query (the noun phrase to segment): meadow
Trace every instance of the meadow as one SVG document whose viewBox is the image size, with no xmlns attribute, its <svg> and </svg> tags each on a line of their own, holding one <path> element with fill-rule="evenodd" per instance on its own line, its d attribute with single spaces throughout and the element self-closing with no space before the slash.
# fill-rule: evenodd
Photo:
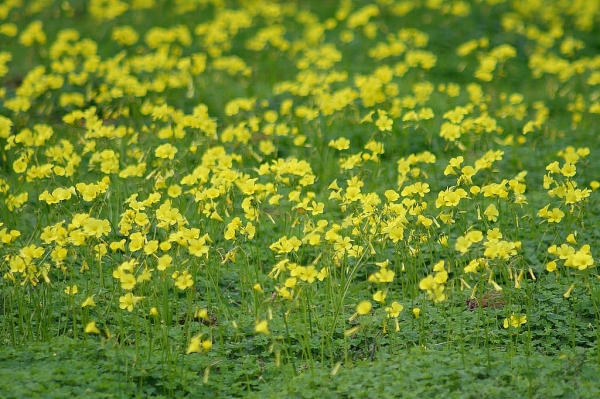
<svg viewBox="0 0 600 399">
<path fill-rule="evenodd" d="M 595 398 L 600 396 L 600 277 L 596 269 L 600 236 L 600 1 L 416 0 L 269 1 L 257 0 L 5 0 L 0 11 L 0 398 L 258 397 L 313 398 L 435 397 L 452 398 Z"/>
</svg>

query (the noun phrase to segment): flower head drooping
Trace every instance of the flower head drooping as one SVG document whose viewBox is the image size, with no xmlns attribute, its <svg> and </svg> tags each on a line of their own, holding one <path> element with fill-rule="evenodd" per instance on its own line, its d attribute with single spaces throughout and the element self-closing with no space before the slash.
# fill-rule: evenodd
<svg viewBox="0 0 600 399">
<path fill-rule="evenodd" d="M 100 334 L 100 330 L 97 328 L 96 323 L 95 321 L 91 321 L 85 326 L 84 331 L 87 334 L 93 334 L 98 335 Z"/>
</svg>

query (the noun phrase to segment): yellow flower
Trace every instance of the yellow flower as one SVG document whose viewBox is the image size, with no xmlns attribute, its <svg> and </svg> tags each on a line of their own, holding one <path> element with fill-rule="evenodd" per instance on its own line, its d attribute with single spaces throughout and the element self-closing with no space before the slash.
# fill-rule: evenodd
<svg viewBox="0 0 600 399">
<path fill-rule="evenodd" d="M 264 294 L 264 291 L 262 287 L 259 283 L 255 283 L 257 284 L 254 284 L 253 289 L 258 292 L 262 294 Z"/>
<path fill-rule="evenodd" d="M 139 273 L 136 279 L 137 282 L 139 283 L 147 281 L 150 281 L 152 276 L 152 271 L 155 269 L 149 269 L 146 267 L 145 266 L 144 270 Z"/>
<path fill-rule="evenodd" d="M 129 236 L 130 242 L 129 246 L 129 250 L 132 252 L 142 249 L 145 244 L 145 237 L 139 232 L 135 232 Z"/>
<path fill-rule="evenodd" d="M 23 156 L 21 156 L 21 157 L 14 161 L 13 164 L 13 170 L 17 173 L 24 173 L 27 168 L 27 159 Z"/>
<path fill-rule="evenodd" d="M 173 185 L 172 185 L 168 188 L 167 193 L 170 197 L 175 198 L 179 197 L 181 195 L 182 191 L 181 187 L 179 185 L 175 184 Z"/>
<path fill-rule="evenodd" d="M 486 209 L 484 212 L 484 214 L 488 220 L 492 222 L 496 222 L 498 220 L 499 212 L 495 205 L 494 204 L 490 204 Z"/>
<path fill-rule="evenodd" d="M 109 246 L 112 251 L 115 252 L 119 250 L 124 252 L 125 250 L 125 245 L 126 241 L 125 239 L 121 239 L 123 240 L 111 242 Z"/>
<path fill-rule="evenodd" d="M 114 27 L 112 31 L 111 38 L 112 40 L 116 41 L 119 45 L 124 46 L 129 46 L 135 44 L 138 40 L 139 36 L 137 32 L 130 26 L 122 26 L 118 27 Z"/>
<path fill-rule="evenodd" d="M 527 319 L 526 315 L 516 316 L 511 314 L 510 318 L 505 318 L 504 321 L 503 325 L 505 329 L 509 328 L 509 326 L 516 328 L 517 328 L 526 323 Z"/>
<path fill-rule="evenodd" d="M 170 255 L 164 255 L 158 259 L 157 269 L 160 271 L 164 271 L 169 267 L 171 267 L 173 259 Z"/>
<path fill-rule="evenodd" d="M 148 255 L 155 253 L 158 249 L 159 248 L 159 244 L 157 240 L 151 240 L 144 245 L 143 249 L 145 254 Z"/>
<path fill-rule="evenodd" d="M 360 315 L 361 316 L 366 315 L 371 311 L 372 307 L 372 303 L 368 300 L 364 300 L 364 301 L 359 302 L 356 308 L 356 312 L 349 318 L 349 321 L 353 321 L 356 317 Z"/>
<path fill-rule="evenodd" d="M 394 301 L 390 306 L 385 308 L 386 313 L 388 318 L 397 318 L 402 310 L 403 310 L 403 305 L 399 304 L 398 302 Z"/>
<path fill-rule="evenodd" d="M 127 290 L 132 290 L 135 286 L 136 284 L 136 280 L 135 276 L 129 273 L 123 273 L 120 277 L 120 281 L 122 289 Z"/>
<path fill-rule="evenodd" d="M 560 170 L 560 172 L 563 176 L 567 177 L 571 177 L 575 176 L 576 172 L 576 166 L 573 164 L 566 163 Z"/>
<path fill-rule="evenodd" d="M 378 119 L 375 124 L 377 124 L 376 125 L 380 131 L 391 131 L 392 129 L 393 124 L 393 120 L 387 116 L 387 112 L 386 112 L 382 110 L 378 110 Z"/>
<path fill-rule="evenodd" d="M 184 271 L 182 274 L 177 277 L 175 282 L 175 286 L 181 290 L 184 290 L 193 286 L 194 282 L 191 275 L 187 272 L 189 271 Z"/>
<path fill-rule="evenodd" d="M 85 299 L 81 306 L 82 308 L 84 307 L 88 307 L 88 306 L 92 307 L 96 306 L 96 304 L 93 297 L 95 296 L 93 294 Z"/>
<path fill-rule="evenodd" d="M 375 112 L 376 111 L 371 111 L 361 119 L 361 123 L 370 122 L 372 123 L 373 122 L 372 117 Z"/>
<path fill-rule="evenodd" d="M 77 285 L 72 285 L 74 286 L 67 286 L 64 291 L 67 295 L 71 295 L 72 296 L 78 293 L 78 289 Z"/>
<path fill-rule="evenodd" d="M 328 144 L 329 147 L 332 147 L 340 151 L 343 150 L 348 149 L 350 146 L 350 142 L 347 138 L 341 137 L 336 140 L 331 140 Z"/>
<path fill-rule="evenodd" d="M 178 150 L 177 148 L 168 143 L 161 145 L 156 148 L 155 153 L 156 157 L 164 159 L 168 159 L 173 160 Z"/>
<path fill-rule="evenodd" d="M 472 243 L 468 238 L 464 236 L 461 236 L 457 238 L 455 245 L 455 249 L 463 254 L 467 253 Z"/>
<path fill-rule="evenodd" d="M 581 247 L 581 249 L 571 254 L 566 258 L 565 262 L 565 266 L 575 268 L 579 270 L 584 270 L 594 265 L 594 260 L 590 250 L 590 246 L 587 244 Z"/>
<path fill-rule="evenodd" d="M 19 37 L 19 43 L 26 47 L 31 47 L 34 43 L 45 44 L 46 42 L 46 36 L 43 30 L 43 24 L 41 20 L 37 20 L 32 22 L 24 29 Z"/>
<path fill-rule="evenodd" d="M 319 272 L 317 275 L 317 279 L 320 281 L 322 281 L 326 278 L 327 278 L 329 274 L 329 270 L 327 267 L 323 267 Z"/>
<path fill-rule="evenodd" d="M 186 354 L 197 353 L 206 353 L 211 349 L 212 345 L 212 340 L 208 339 L 202 340 L 202 333 L 191 338 L 190 342 L 186 351 Z"/>
<path fill-rule="evenodd" d="M 269 329 L 268 328 L 268 323 L 266 320 L 262 320 L 255 325 L 254 330 L 255 332 L 260 333 L 265 335 L 269 335 L 270 333 Z"/>
<path fill-rule="evenodd" d="M 575 284 L 572 284 L 563 295 L 563 297 L 567 299 L 570 298 L 573 288 L 574 290 Z"/>
<path fill-rule="evenodd" d="M 356 312 L 357 314 L 362 316 L 367 314 L 371 311 L 372 307 L 372 303 L 370 301 L 364 300 L 366 301 L 362 301 L 357 305 Z"/>
<path fill-rule="evenodd" d="M 132 312 L 134 307 L 143 297 L 134 296 L 131 292 L 130 292 L 125 295 L 119 298 L 119 303 L 120 301 L 119 307 L 124 310 L 126 309 L 130 312 Z"/>
<path fill-rule="evenodd" d="M 565 215 L 563 211 L 558 208 L 554 208 L 550 211 L 549 211 L 546 217 L 549 223 L 559 223 Z"/>
<path fill-rule="evenodd" d="M 187 356 L 191 353 L 200 353 L 201 349 L 200 348 L 202 344 L 202 335 L 200 334 L 201 335 L 197 335 L 190 340 L 190 343 L 186 352 L 185 352 Z"/>
<path fill-rule="evenodd" d="M 373 296 L 373 300 L 377 302 L 383 303 L 384 302 L 387 295 L 387 293 L 383 291 L 379 290 Z"/>
<path fill-rule="evenodd" d="M 91 218 L 87 218 L 83 224 L 83 228 L 84 232 L 87 236 L 92 237 L 100 238 L 104 235 L 107 235 L 111 230 L 110 224 L 108 220 L 95 219 L 96 218 Z"/>
<path fill-rule="evenodd" d="M 196 308 L 194 315 L 195 318 L 199 318 L 207 322 L 211 320 L 210 319 L 207 308 Z"/>
<path fill-rule="evenodd" d="M 95 321 L 91 321 L 85 326 L 84 331 L 85 333 L 90 334 L 96 334 L 96 335 L 100 334 L 100 330 L 97 328 L 96 323 Z"/>
<path fill-rule="evenodd" d="M 546 269 L 548 272 L 552 272 L 556 271 L 557 267 L 557 263 L 555 261 L 551 261 L 546 264 Z"/>
<path fill-rule="evenodd" d="M 419 289 L 428 291 L 433 290 L 434 286 L 435 288 L 436 283 L 433 276 L 429 275 L 420 280 L 419 285 Z"/>
</svg>

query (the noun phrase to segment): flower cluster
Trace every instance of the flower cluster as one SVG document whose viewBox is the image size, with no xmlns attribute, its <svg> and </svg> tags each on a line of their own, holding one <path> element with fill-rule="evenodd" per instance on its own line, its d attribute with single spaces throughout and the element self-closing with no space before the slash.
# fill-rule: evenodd
<svg viewBox="0 0 600 399">
<path fill-rule="evenodd" d="M 52 29 L 43 19 L 56 12 L 45 0 L 28 7 L 15 0 L 0 6 L 0 78 L 4 80 L 0 93 L 0 236 L 2 291 L 36 296 L 40 285 L 71 308 L 75 327 L 91 335 L 143 321 L 170 337 L 170 329 L 185 325 L 186 354 L 212 351 L 214 328 L 222 322 L 242 336 L 244 328 L 278 347 L 281 329 L 293 317 L 311 333 L 333 338 L 339 323 L 353 322 L 347 336 L 374 325 L 399 332 L 409 302 L 415 318 L 428 316 L 423 303 L 453 302 L 465 289 L 517 290 L 542 278 L 567 277 L 571 285 L 595 271 L 594 231 L 599 223 L 588 210 L 598 207 L 595 147 L 572 143 L 584 129 L 590 130 L 600 114 L 600 61 L 583 55 L 595 19 L 582 1 L 569 6 L 566 16 L 561 1 L 525 2 L 486 1 L 486 7 L 500 14 L 498 32 L 478 37 L 479 30 L 460 43 L 440 43 L 427 24 L 418 29 L 406 26 L 409 20 L 462 21 L 473 17 L 471 3 L 459 1 L 397 2 L 342 1 L 330 17 L 295 2 L 245 2 L 233 8 L 228 2 L 176 1 L 166 12 L 163 27 L 143 26 L 144 16 L 157 10 L 155 1 L 92 0 L 81 10 L 92 28 L 85 34 L 73 28 Z M 509 316 L 503 325 L 517 328 L 528 321 L 525 316 Z M 512 75 L 542 89 L 519 90 Z M 456 63 L 440 61 L 449 47 Z M 590 91 L 577 92 L 585 81 Z M 196 13 L 204 19 L 181 18 Z"/>
</svg>

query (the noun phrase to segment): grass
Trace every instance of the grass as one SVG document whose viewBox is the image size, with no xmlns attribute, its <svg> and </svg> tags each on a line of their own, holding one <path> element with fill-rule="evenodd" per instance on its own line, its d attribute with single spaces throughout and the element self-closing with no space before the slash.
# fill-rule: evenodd
<svg viewBox="0 0 600 399">
<path fill-rule="evenodd" d="M 471 350 L 467 365 L 458 353 L 452 355 L 446 351 L 427 352 L 416 347 L 393 354 L 379 352 L 373 360 L 358 360 L 350 367 L 342 367 L 333 378 L 329 370 L 318 367 L 288 380 L 274 365 L 265 364 L 259 371 L 254 356 L 248 361 L 239 364 L 237 370 L 221 374 L 211 371 L 208 383 L 203 383 L 204 371 L 193 363 L 188 366 L 190 374 L 197 374 L 184 386 L 178 386 L 171 396 L 178 397 L 197 394 L 215 394 L 223 396 L 239 396 L 248 383 L 254 390 L 243 395 L 249 397 L 295 397 L 356 398 L 377 396 L 402 397 L 442 396 L 499 398 L 508 397 L 594 397 L 599 394 L 595 378 L 597 368 L 593 366 L 595 360 L 581 350 L 555 357 L 534 354 L 528 357 L 517 355 L 508 360 L 503 353 L 493 352 L 490 357 L 483 351 Z M 53 348 L 37 343 L 28 348 L 4 350 L 2 359 L 3 385 L 2 395 L 7 398 L 32 397 L 54 398 L 84 396 L 103 398 L 116 397 L 165 397 L 160 392 L 168 388 L 168 383 L 160 377 L 160 365 L 141 365 L 136 376 L 138 381 L 123 380 L 124 371 L 113 351 L 94 343 L 84 347 L 70 339 L 58 339 Z M 244 381 L 244 375 L 255 383 Z"/>
<path fill-rule="evenodd" d="M 597 245 L 600 236 L 598 182 L 600 137 L 595 130 L 600 109 L 597 13 L 587 7 L 556 0 L 539 5 L 499 1 L 435 2 L 257 2 L 93 0 L 89 2 L 8 2 L 0 7 L 0 271 L 0 339 L 0 397 L 301 397 L 597 397 L 600 362 Z"/>
</svg>

